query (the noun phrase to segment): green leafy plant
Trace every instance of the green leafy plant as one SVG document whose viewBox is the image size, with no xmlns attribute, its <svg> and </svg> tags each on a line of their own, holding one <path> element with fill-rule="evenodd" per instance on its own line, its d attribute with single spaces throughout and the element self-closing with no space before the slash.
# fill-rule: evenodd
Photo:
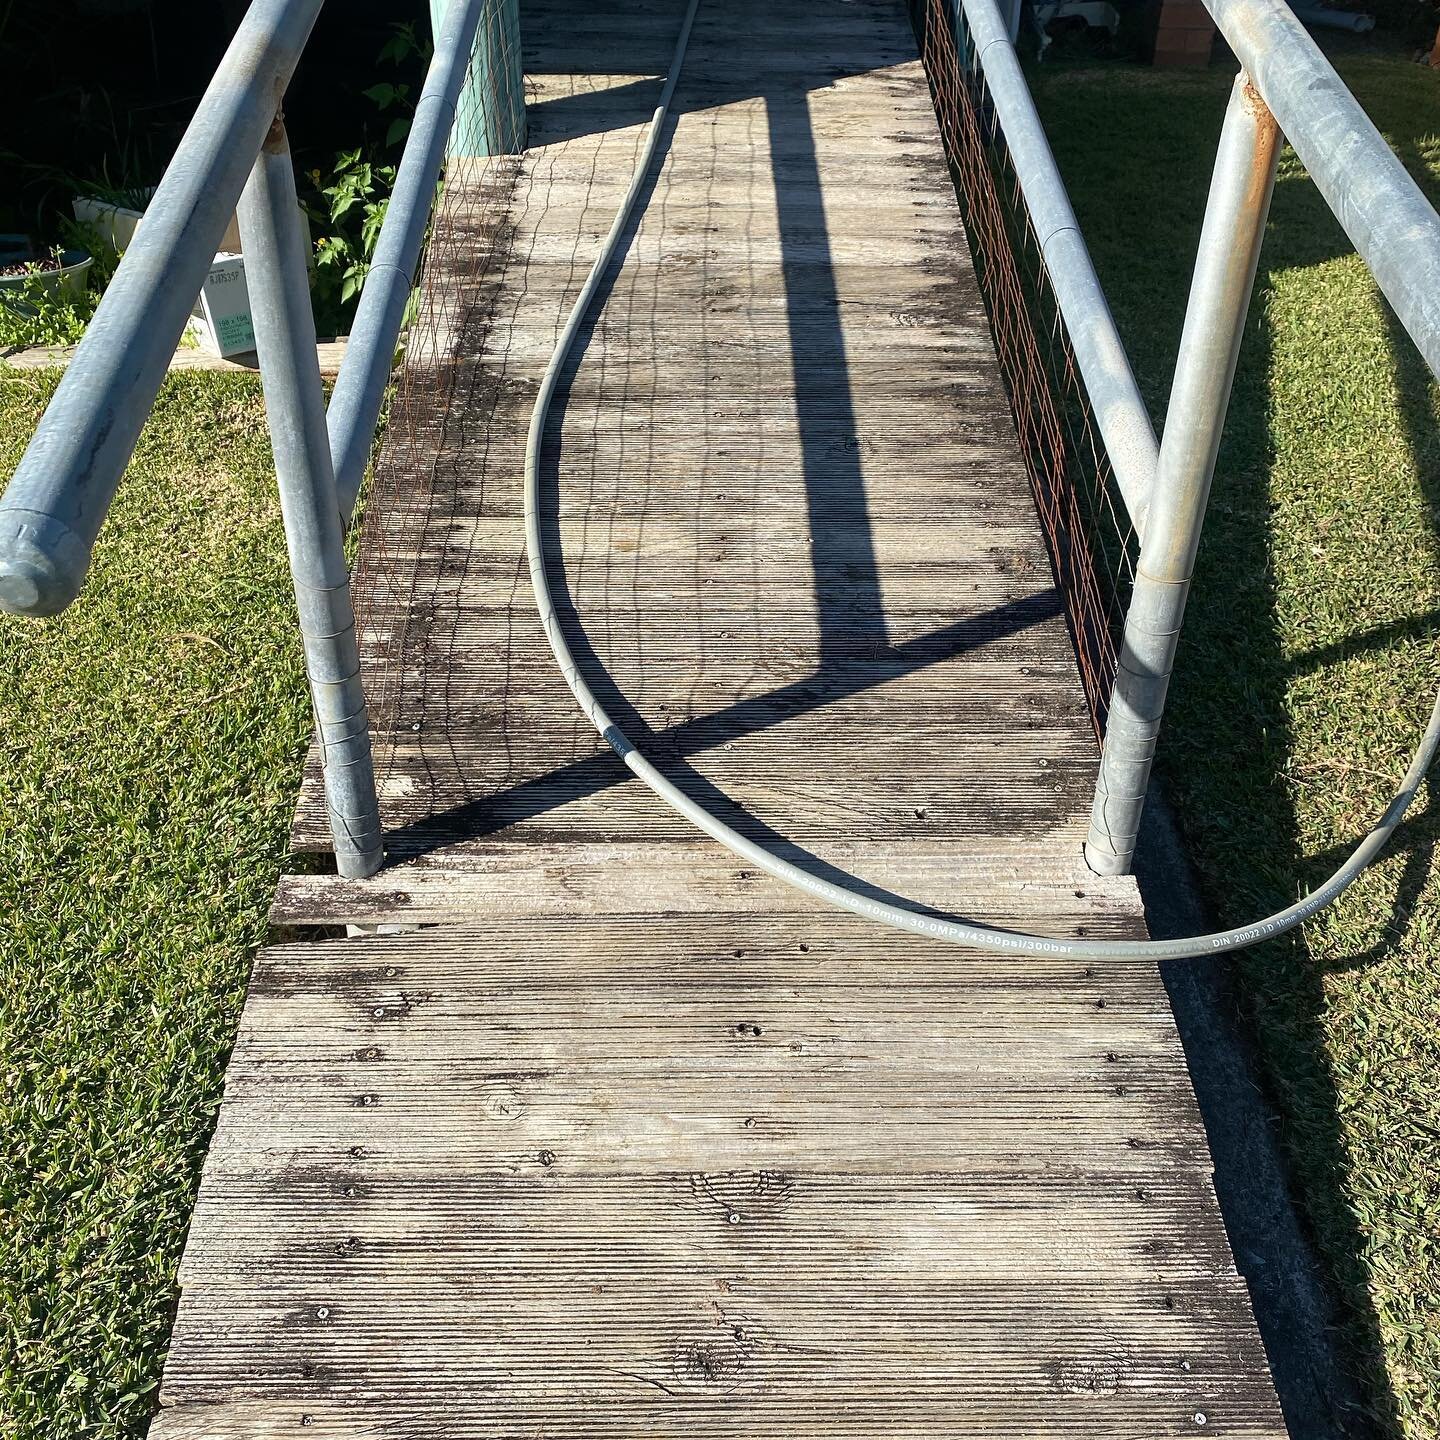
<svg viewBox="0 0 1440 1440">
<path fill-rule="evenodd" d="M 95 293 L 91 308 L 112 278 L 121 258 L 121 253 L 114 247 L 109 236 L 98 225 L 68 218 L 62 220 L 58 227 L 65 250 L 83 250 L 91 256 L 92 263 L 86 277 L 89 290 Z"/>
<path fill-rule="evenodd" d="M 38 346 L 63 346 L 78 343 L 95 310 L 99 297 L 88 285 L 78 293 L 63 285 L 57 285 L 53 267 L 33 261 L 28 264 L 19 284 L 0 289 L 0 349 L 8 350 Z M 54 260 L 62 258 L 58 248 Z"/>
<path fill-rule="evenodd" d="M 27 177 L 26 183 L 48 198 L 33 214 L 26 251 L 32 255 L 48 254 L 58 261 L 65 252 L 83 251 L 92 258 L 81 291 L 54 285 L 53 264 L 35 263 L 24 283 L 0 289 L 0 349 L 78 344 L 120 260 L 109 234 L 98 226 L 73 219 L 64 213 L 72 197 L 83 196 L 142 211 L 153 189 L 143 181 L 136 143 L 117 134 L 115 153 L 101 158 L 98 173 L 83 177 L 60 166 L 30 163 L 12 152 L 0 149 L 0 169 L 7 166 Z"/>
<path fill-rule="evenodd" d="M 316 238 L 312 296 L 318 328 L 324 333 L 342 333 L 348 328 L 379 237 L 396 174 L 399 149 L 407 138 L 413 116 L 412 88 L 398 77 L 376 83 L 363 92 L 387 127 L 380 142 L 368 141 L 337 155 L 328 179 L 318 168 L 310 172 L 311 191 L 304 205 Z M 395 24 L 377 62 L 398 69 L 426 56 L 427 46 L 415 24 Z"/>
<path fill-rule="evenodd" d="M 116 207 L 143 212 L 154 194 L 155 184 L 141 177 L 146 172 L 136 169 L 131 153 L 132 147 L 127 143 L 113 166 L 110 157 L 102 157 L 99 173 L 88 178 L 58 169 L 52 169 L 53 176 L 76 195 L 91 198 Z M 112 167 L 117 177 L 112 179 Z"/>
<path fill-rule="evenodd" d="M 94 298 L 88 291 L 79 297 L 57 292 L 38 275 L 17 291 L 12 289 L 0 296 L 0 349 L 7 350 L 39 346 L 64 346 L 78 343 L 94 311 Z"/>
<path fill-rule="evenodd" d="M 313 175 L 324 204 L 319 214 L 309 206 L 312 224 L 319 220 L 326 228 L 316 241 L 316 265 L 312 289 L 317 321 L 322 329 L 333 328 L 324 322 L 332 317 L 337 331 L 363 285 L 384 218 L 396 171 L 394 166 L 374 163 L 359 148 L 337 156 L 335 171 L 329 184 L 320 185 L 317 171 Z"/>
</svg>

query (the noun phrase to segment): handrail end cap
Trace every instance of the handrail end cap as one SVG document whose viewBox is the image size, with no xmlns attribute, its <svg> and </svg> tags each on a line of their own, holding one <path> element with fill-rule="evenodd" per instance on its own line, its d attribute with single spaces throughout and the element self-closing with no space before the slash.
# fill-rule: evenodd
<svg viewBox="0 0 1440 1440">
<path fill-rule="evenodd" d="M 68 526 L 50 516 L 23 509 L 0 509 L 0 611 L 37 618 L 57 615 L 77 597 L 89 564 L 88 546 Z"/>
</svg>

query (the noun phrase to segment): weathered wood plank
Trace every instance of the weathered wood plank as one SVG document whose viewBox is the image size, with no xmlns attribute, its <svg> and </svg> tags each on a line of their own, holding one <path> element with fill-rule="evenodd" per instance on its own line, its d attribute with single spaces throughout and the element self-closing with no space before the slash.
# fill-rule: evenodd
<svg viewBox="0 0 1440 1440">
<path fill-rule="evenodd" d="M 190 371 L 209 371 L 238 373 L 258 371 L 258 359 L 253 351 L 223 357 L 197 347 L 181 346 L 172 356 L 168 368 L 171 372 Z M 66 368 L 75 354 L 76 346 L 32 346 L 0 352 L 0 368 L 8 367 L 26 370 Z M 324 341 L 317 345 L 317 359 L 322 376 L 331 377 L 337 375 L 345 356 L 347 337 L 336 340 Z"/>
<path fill-rule="evenodd" d="M 479 917 L 627 915 L 649 910 L 690 915 L 825 914 L 822 903 L 781 885 L 708 842 L 526 845 L 501 839 L 489 844 L 474 841 L 459 855 L 435 855 L 393 865 L 369 881 L 346 881 L 332 874 L 283 876 L 270 914 L 278 926 L 474 923 Z M 1134 935 L 1136 923 L 1131 884 L 1091 874 L 1077 853 L 1068 874 L 1057 865 L 1035 874 L 1031 850 L 1001 842 L 991 854 L 957 853 L 947 846 L 831 844 L 825 848 L 826 862 L 868 884 L 944 910 L 1004 926 L 1032 925 L 1060 935 L 1084 926 L 1090 934 Z"/>
<path fill-rule="evenodd" d="M 511 1440 L 703 1440 L 1225 1435 L 1279 1440 L 1284 1431 L 1209 1184 L 1209 1154 L 1160 980 L 1152 965 L 983 956 L 878 928 L 788 890 L 702 838 L 634 780 L 573 707 L 530 605 L 520 509 L 524 440 L 542 368 L 627 183 L 668 60 L 681 0 L 526 0 L 530 150 L 453 169 L 411 348 L 412 382 L 393 410 L 355 580 L 391 864 L 365 883 L 316 872 L 285 877 L 272 918 L 297 938 L 258 957 L 183 1268 L 183 1295 L 152 1440 L 260 1440 L 288 1434 Z M 661 766 L 764 843 L 813 871 L 945 911 L 1049 935 L 1143 935 L 1134 883 L 1090 876 L 1080 856 L 1097 752 L 915 48 L 899 0 L 704 0 L 645 214 L 587 335 L 541 449 L 555 581 L 584 626 L 581 666 Z M 318 770 L 312 755 L 296 819 L 297 846 L 326 849 Z"/>
<path fill-rule="evenodd" d="M 640 626 L 634 599 L 584 613 L 587 646 L 605 667 L 655 664 L 659 675 L 678 666 L 695 695 L 730 694 L 738 676 L 750 676 L 757 694 L 777 687 L 755 688 L 766 675 L 787 686 L 803 683 L 817 696 L 839 697 L 904 683 L 904 695 L 926 702 L 947 691 L 981 711 L 974 724 L 984 727 L 992 704 L 1008 707 L 1017 688 L 1037 701 L 1064 706 L 1065 694 L 1046 683 L 1065 677 L 1071 654 L 1059 596 L 1051 587 L 996 603 L 962 578 L 950 586 L 955 607 L 944 612 L 903 605 L 882 605 L 847 594 L 819 609 L 803 591 L 777 590 L 750 576 L 749 583 L 690 618 L 673 612 L 652 627 Z M 511 677 L 522 683 L 536 666 L 556 682 L 544 634 L 520 615 L 508 629 L 504 610 L 461 606 L 441 587 L 440 567 L 432 567 L 428 579 L 403 588 L 391 570 L 375 574 L 362 651 L 395 667 L 407 658 L 386 646 L 423 640 L 432 631 L 448 651 L 457 640 L 474 648 L 454 657 L 454 667 L 470 669 L 472 686 Z M 529 574 L 516 574 L 517 590 L 522 599 Z M 469 704 L 472 694 L 456 691 L 455 704 Z M 692 673 L 701 660 L 706 673 Z"/>
<path fill-rule="evenodd" d="M 592 548 L 625 564 L 627 560 L 664 570 L 687 567 L 744 537 L 747 542 L 741 562 L 781 566 L 823 546 L 838 564 L 866 555 L 882 572 L 934 564 L 951 564 L 981 550 L 988 556 L 998 552 L 1045 553 L 1034 523 L 1016 515 L 1009 522 L 988 512 L 981 523 L 974 518 L 938 517 L 917 528 L 911 520 L 899 523 L 864 515 L 859 499 L 850 518 L 836 516 L 821 539 L 809 533 L 807 511 L 800 503 L 792 506 L 791 524 L 777 536 L 741 502 L 723 517 L 700 514 L 689 524 L 673 521 L 618 521 L 605 517 L 597 538 L 595 518 L 559 517 L 550 524 L 560 552 L 567 559 Z M 457 517 L 445 527 L 445 544 L 476 558 L 480 563 L 513 564 L 515 518 Z M 839 488 L 840 476 L 832 478 L 828 489 Z M 716 461 L 729 458 L 721 446 Z M 784 588 L 789 577 L 782 575 L 777 582 Z"/>
<path fill-rule="evenodd" d="M 1151 1063 L 1179 1052 L 1173 1026 L 1145 967 L 986 957 L 823 913 L 791 916 L 674 916 L 661 928 L 648 915 L 576 920 L 559 930 L 546 919 L 512 917 L 501 927 L 459 927 L 429 934 L 423 946 L 406 936 L 273 948 L 258 963 L 232 1067 L 216 1164 L 281 1147 L 302 1163 L 344 1138 L 399 1166 L 425 1164 L 432 1139 L 445 1133 L 449 1159 L 490 1155 L 496 1168 L 549 1147 L 556 1171 L 694 1170 L 707 1146 L 734 1150 L 723 1169 L 750 1168 L 767 1146 L 783 1146 L 786 1164 L 844 1152 L 865 1172 L 919 1174 L 951 1169 L 1057 1166 L 1128 1165 L 1154 1148 L 1182 1163 L 1198 1122 L 1181 1067 Z M 883 1134 L 858 1137 L 850 1129 L 858 1112 L 887 1107 L 904 1090 L 926 1101 L 889 1117 Z M 1019 1116 L 1055 1136 L 1056 1150 L 1028 1149 L 1007 1127 Z M 1064 1125 L 1085 1125 L 1082 1153 L 1061 1143 Z M 481 1103 L 469 1133 L 462 1116 Z"/>
<path fill-rule="evenodd" d="M 1222 1238 L 1209 1229 L 1195 1246 L 1176 1246 L 1173 1235 L 1212 1203 L 1205 1176 L 1187 1168 L 1166 1172 L 1143 1197 L 1123 1174 L 1096 1186 L 1097 1175 L 1057 1173 L 1043 1188 L 1029 1175 L 998 1172 L 873 1176 L 816 1172 L 801 1176 L 753 1172 L 627 1177 L 623 1196 L 616 1177 L 562 1171 L 558 1163 L 527 1174 L 446 1174 L 433 1184 L 403 1176 L 367 1177 L 387 1193 L 379 1204 L 370 1190 L 350 1210 L 335 1211 L 335 1177 L 322 1169 L 293 1168 L 277 1186 L 262 1174 L 231 1181 L 240 1204 L 223 1243 L 187 1259 L 186 1284 L 205 1279 L 239 1292 L 268 1285 L 276 1267 L 303 1246 L 312 1265 L 333 1254 L 329 1274 L 361 1284 L 381 1253 L 407 1252 L 418 1259 L 447 1243 L 465 1252 L 465 1263 L 532 1277 L 541 1264 L 595 1280 L 616 1253 L 635 1252 L 635 1232 L 655 1237 L 647 1258 L 654 1269 L 682 1282 L 706 1249 L 722 1264 L 738 1255 L 771 1254 L 800 1240 L 833 1246 L 835 1268 L 858 1281 L 877 1257 L 895 1277 L 1087 1277 L 1093 1284 L 1116 1272 L 1137 1286 L 1154 1281 L 1158 1261 L 1171 1276 L 1224 1276 L 1229 1264 Z M 503 1207 L 507 1222 L 475 1235 L 464 1218 Z M 304 1207 L 317 1217 L 316 1230 L 296 1244 L 292 1212 Z M 933 1244 L 916 1246 L 898 1216 L 929 1229 Z M 631 1205 L 651 1223 L 632 1225 L 624 1216 Z M 749 1224 L 746 1234 L 721 1228 Z"/>
<path fill-rule="evenodd" d="M 1093 1429 L 1099 1404 L 1111 1433 L 1167 1434 L 1185 1404 L 1240 1433 L 1267 1434 L 1264 1391 L 1236 1379 L 1232 1332 L 1245 1310 L 1195 1157 L 1203 1148 L 1168 1017 L 1145 968 L 986 959 L 824 915 L 684 923 L 577 921 L 561 942 L 548 924 L 447 932 L 423 948 L 404 937 L 274 949 L 259 963 L 197 1222 L 219 1206 L 214 1243 L 187 1254 L 181 1325 L 165 1397 L 174 1415 L 203 1405 L 210 1434 L 264 1433 L 280 1406 L 375 1417 L 377 1400 L 422 1392 L 435 1413 L 475 1413 L 489 1425 L 544 1423 L 566 1397 L 599 1423 L 732 1425 L 789 1413 L 812 1390 L 898 1417 L 916 1386 L 933 1387 L 930 1424 Z M 718 1292 L 728 1324 L 754 1330 L 743 1388 L 676 1382 L 675 1354 L 705 1339 Z M 650 1413 L 648 1377 L 717 1408 Z M 834 1306 L 861 1307 L 842 1347 L 820 1343 Z M 240 1313 L 271 1338 L 258 1354 L 232 1322 Z M 485 1305 L 448 1320 L 459 1296 L 484 1293 Z"/>
</svg>

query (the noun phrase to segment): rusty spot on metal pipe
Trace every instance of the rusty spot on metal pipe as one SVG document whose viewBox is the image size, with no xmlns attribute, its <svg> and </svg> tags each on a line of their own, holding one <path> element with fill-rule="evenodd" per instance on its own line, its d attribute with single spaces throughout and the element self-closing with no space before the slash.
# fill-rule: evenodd
<svg viewBox="0 0 1440 1440">
<path fill-rule="evenodd" d="M 1242 98 L 1260 133 L 1262 145 L 1273 145 L 1279 137 L 1279 128 L 1272 111 L 1252 80 L 1246 77 L 1242 85 Z"/>
<path fill-rule="evenodd" d="M 1282 137 L 1273 113 L 1247 73 L 1243 72 L 1237 78 L 1242 103 L 1255 126 L 1255 142 L 1252 148 L 1246 198 L 1248 208 L 1258 209 L 1267 203 L 1278 149 Z"/>
</svg>

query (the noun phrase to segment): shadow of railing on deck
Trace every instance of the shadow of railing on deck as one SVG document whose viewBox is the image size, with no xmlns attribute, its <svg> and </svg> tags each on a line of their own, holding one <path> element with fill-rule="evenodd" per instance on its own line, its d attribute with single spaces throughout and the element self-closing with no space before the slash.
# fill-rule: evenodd
<svg viewBox="0 0 1440 1440">
<path fill-rule="evenodd" d="M 557 593 L 557 610 L 579 662 L 600 700 L 641 745 L 648 757 L 665 767 L 682 788 L 709 804 L 727 807 L 729 820 L 755 839 L 785 840 L 738 807 L 701 776 L 688 769 L 676 773 L 679 763 L 686 757 L 886 683 L 912 670 L 944 661 L 1060 617 L 1064 612 L 1058 592 L 1050 589 L 908 642 L 845 658 L 832 658 L 810 677 L 663 730 L 652 730 L 609 680 L 601 662 L 585 640 L 570 602 Z M 634 779 L 615 755 L 604 753 L 551 771 L 505 790 L 386 833 L 387 847 L 397 858 L 416 856 L 455 842 L 457 832 L 477 837 L 547 812 L 557 804 Z M 815 860 L 816 869 L 839 875 Z"/>
<path fill-rule="evenodd" d="M 881 898 L 898 899 L 817 858 L 766 824 L 685 763 L 689 757 L 886 684 L 898 677 L 1063 618 L 1061 596 L 1051 587 L 892 646 L 871 526 L 837 280 L 806 89 L 718 83 L 702 73 L 689 87 L 682 81 L 617 259 L 606 275 L 558 387 L 542 451 L 542 523 L 547 533 L 550 575 L 562 624 L 587 681 L 624 729 L 682 788 L 741 830 L 814 872 Z M 652 726 L 616 685 L 586 635 L 571 598 L 558 523 L 560 469 L 565 453 L 563 434 L 573 390 L 646 216 L 680 117 L 743 99 L 762 101 L 779 255 L 788 377 L 793 393 L 818 638 L 818 658 L 813 674 L 670 726 Z M 493 832 L 634 779 L 615 756 L 602 752 L 546 771 L 386 833 L 391 854 L 410 857 Z M 594 105 L 584 96 L 536 108 L 536 139 L 590 132 L 552 124 L 557 115 L 593 125 Z M 654 81 L 631 85 L 638 106 L 654 99 Z M 828 86 L 839 73 L 834 65 L 817 69 L 815 84 Z M 754 482 L 764 485 L 763 467 L 757 459 Z"/>
</svg>

